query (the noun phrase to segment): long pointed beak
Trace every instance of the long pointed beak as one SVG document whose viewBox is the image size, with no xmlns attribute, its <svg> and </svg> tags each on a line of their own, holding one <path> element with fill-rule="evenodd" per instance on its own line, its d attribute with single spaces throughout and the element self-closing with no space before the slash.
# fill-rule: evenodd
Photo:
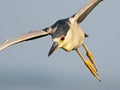
<svg viewBox="0 0 120 90">
<path fill-rule="evenodd" d="M 57 49 L 59 44 L 57 42 L 53 42 L 51 49 L 49 50 L 48 57 Z"/>
</svg>

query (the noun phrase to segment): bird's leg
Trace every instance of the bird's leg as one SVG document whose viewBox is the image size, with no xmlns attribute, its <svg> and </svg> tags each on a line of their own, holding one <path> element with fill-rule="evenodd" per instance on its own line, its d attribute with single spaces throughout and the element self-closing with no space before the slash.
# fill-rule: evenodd
<svg viewBox="0 0 120 90">
<path fill-rule="evenodd" d="M 95 68 L 96 70 L 97 71 L 98 71 L 95 63 L 94 58 L 92 54 L 85 44 L 84 42 L 82 45 L 86 52 L 86 54 Z"/>
<path fill-rule="evenodd" d="M 89 60 L 86 60 L 82 55 L 81 53 L 77 48 L 76 51 L 83 61 L 85 65 L 86 65 L 93 75 L 94 76 L 100 81 L 101 81 L 99 76 L 98 73 Z"/>
</svg>

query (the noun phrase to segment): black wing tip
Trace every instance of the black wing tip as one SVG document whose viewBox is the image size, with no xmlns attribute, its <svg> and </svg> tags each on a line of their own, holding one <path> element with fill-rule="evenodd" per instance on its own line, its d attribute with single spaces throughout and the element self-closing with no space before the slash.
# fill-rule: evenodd
<svg viewBox="0 0 120 90">
<path fill-rule="evenodd" d="M 89 37 L 89 35 L 88 35 L 85 33 L 84 32 L 85 38 Z"/>
<path fill-rule="evenodd" d="M 49 58 L 51 54 L 51 53 L 49 51 L 48 56 Z"/>
<path fill-rule="evenodd" d="M 100 2 L 105 0 L 99 0 Z"/>
</svg>

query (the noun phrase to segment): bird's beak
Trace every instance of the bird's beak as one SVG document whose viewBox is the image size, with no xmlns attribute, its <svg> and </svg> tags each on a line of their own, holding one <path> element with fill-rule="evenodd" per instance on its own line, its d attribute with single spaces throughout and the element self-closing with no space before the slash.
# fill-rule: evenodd
<svg viewBox="0 0 120 90">
<path fill-rule="evenodd" d="M 48 57 L 57 49 L 58 49 L 59 44 L 57 42 L 53 42 L 51 49 L 49 50 Z"/>
</svg>

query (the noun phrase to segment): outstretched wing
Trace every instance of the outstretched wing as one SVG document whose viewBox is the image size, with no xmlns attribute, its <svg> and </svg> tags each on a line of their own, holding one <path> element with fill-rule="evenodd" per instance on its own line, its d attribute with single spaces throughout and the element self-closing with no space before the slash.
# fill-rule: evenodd
<svg viewBox="0 0 120 90">
<path fill-rule="evenodd" d="M 32 31 L 18 37 L 10 40 L 7 40 L 0 44 L 0 50 L 2 50 L 14 44 L 15 44 L 25 41 L 36 39 L 50 34 L 52 31 L 50 28 L 46 28 L 46 29 L 39 31 Z"/>
<path fill-rule="evenodd" d="M 104 0 L 91 0 L 83 7 L 82 7 L 75 15 L 71 16 L 75 18 L 73 19 L 79 23 L 81 23 L 93 9 L 102 1 Z"/>
</svg>

